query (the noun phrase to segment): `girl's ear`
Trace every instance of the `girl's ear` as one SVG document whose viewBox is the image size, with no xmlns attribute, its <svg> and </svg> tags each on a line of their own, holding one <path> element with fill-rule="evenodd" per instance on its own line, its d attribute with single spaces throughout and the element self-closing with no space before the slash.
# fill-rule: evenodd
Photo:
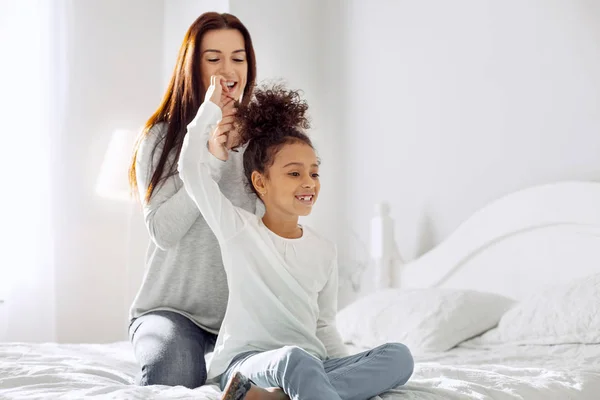
<svg viewBox="0 0 600 400">
<path fill-rule="evenodd" d="M 257 171 L 253 171 L 251 176 L 252 184 L 257 193 L 262 197 L 267 194 L 266 193 L 266 180 L 264 176 L 260 173 Z"/>
</svg>

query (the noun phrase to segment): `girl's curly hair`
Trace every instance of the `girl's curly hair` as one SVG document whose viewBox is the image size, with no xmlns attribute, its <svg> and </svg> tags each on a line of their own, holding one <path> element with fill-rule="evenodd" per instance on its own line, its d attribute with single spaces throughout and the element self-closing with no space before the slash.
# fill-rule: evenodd
<svg viewBox="0 0 600 400">
<path fill-rule="evenodd" d="M 262 86 L 254 89 L 253 99 L 245 105 L 239 105 L 237 110 L 235 123 L 239 133 L 241 145 L 247 144 L 244 154 L 243 161 L 245 177 L 252 190 L 256 192 L 251 181 L 252 171 L 267 175 L 268 168 L 273 164 L 275 155 L 285 144 L 299 142 L 304 143 L 314 148 L 313 144 L 304 131 L 311 127 L 306 113 L 308 109 L 306 101 L 301 98 L 299 91 L 287 89 L 281 84 L 276 84 L 271 86 Z"/>
</svg>

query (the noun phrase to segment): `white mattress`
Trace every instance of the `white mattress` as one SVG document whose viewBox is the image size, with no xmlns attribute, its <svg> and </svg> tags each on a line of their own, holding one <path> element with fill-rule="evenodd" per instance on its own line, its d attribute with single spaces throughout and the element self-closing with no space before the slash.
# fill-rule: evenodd
<svg viewBox="0 0 600 400">
<path fill-rule="evenodd" d="M 487 350 L 479 349 L 458 348 L 448 352 L 417 357 L 415 372 L 408 384 L 400 389 L 382 395 L 382 399 L 426 399 L 431 400 L 446 399 L 525 399 L 530 400 L 569 399 L 596 400 L 600 398 L 600 345 L 566 345 L 562 346 L 528 346 L 496 348 Z M 193 390 L 180 387 L 139 387 L 131 384 L 138 370 L 129 342 L 102 345 L 12 344 L 0 344 L 0 399 L 48 399 L 52 398 L 71 399 L 94 398 L 129 399 L 219 399 L 219 390 L 212 385 Z"/>
</svg>

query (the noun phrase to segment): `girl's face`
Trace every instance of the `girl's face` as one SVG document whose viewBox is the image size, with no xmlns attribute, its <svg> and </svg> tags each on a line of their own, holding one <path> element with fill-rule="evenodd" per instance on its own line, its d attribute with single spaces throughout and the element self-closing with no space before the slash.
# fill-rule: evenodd
<svg viewBox="0 0 600 400">
<path fill-rule="evenodd" d="M 221 75 L 226 79 L 228 88 L 228 95 L 239 101 L 246 87 L 248 68 L 243 35 L 238 30 L 232 29 L 218 29 L 206 32 L 202 38 L 201 49 L 201 61 L 202 81 L 206 90 L 210 85 L 211 76 L 216 75 Z"/>
<path fill-rule="evenodd" d="M 267 176 L 262 175 L 255 171 L 253 175 L 253 183 L 265 205 L 266 212 L 275 213 L 291 217 L 305 216 L 310 214 L 320 192 L 319 169 L 319 162 L 314 150 L 311 146 L 302 142 L 294 142 L 283 146 L 275 156 L 273 164 L 269 167 Z"/>
</svg>

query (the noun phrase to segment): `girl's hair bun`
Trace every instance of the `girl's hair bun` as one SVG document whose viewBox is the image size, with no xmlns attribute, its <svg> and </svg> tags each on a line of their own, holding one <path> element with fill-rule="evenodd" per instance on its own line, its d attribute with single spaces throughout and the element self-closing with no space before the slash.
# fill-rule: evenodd
<svg viewBox="0 0 600 400">
<path fill-rule="evenodd" d="M 281 84 L 265 85 L 256 88 L 253 92 L 253 99 L 245 105 L 239 105 L 236 114 L 236 123 L 242 144 L 257 139 L 274 139 L 280 136 L 287 136 L 291 130 L 302 134 L 305 129 L 311 128 L 306 114 L 308 107 L 306 101 L 301 98 L 300 91 L 287 89 Z"/>
</svg>

